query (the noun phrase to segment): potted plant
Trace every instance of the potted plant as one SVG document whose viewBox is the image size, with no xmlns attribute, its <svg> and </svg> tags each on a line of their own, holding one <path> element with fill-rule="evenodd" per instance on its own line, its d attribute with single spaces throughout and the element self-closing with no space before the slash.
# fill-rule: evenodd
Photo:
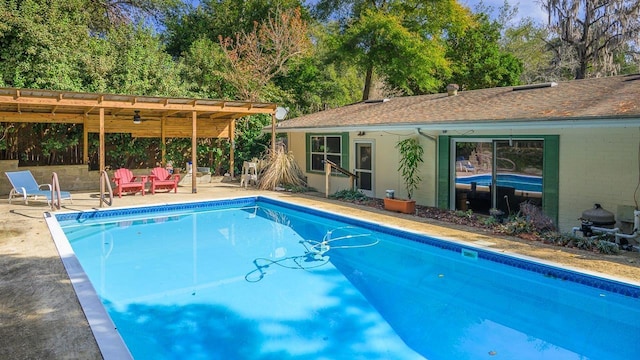
<svg viewBox="0 0 640 360">
<path fill-rule="evenodd" d="M 424 150 L 416 138 L 408 138 L 399 142 L 396 146 L 400 153 L 401 157 L 398 170 L 401 174 L 407 191 L 408 199 L 396 199 L 388 196 L 384 200 L 385 209 L 392 211 L 396 211 L 410 214 L 415 212 L 415 200 L 412 199 L 413 193 L 417 188 L 421 180 L 419 173 L 419 166 L 423 161 Z"/>
</svg>

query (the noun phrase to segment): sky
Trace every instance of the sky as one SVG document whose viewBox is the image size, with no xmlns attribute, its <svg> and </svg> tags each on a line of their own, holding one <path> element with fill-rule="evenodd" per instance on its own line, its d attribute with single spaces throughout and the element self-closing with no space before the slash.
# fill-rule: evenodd
<svg viewBox="0 0 640 360">
<path fill-rule="evenodd" d="M 547 20 L 547 14 L 542 10 L 538 0 L 506 0 L 510 5 L 518 8 L 518 13 L 515 22 L 517 23 L 520 18 L 527 17 L 531 17 L 536 21 L 544 24 Z M 491 6 L 496 10 L 492 16 L 497 16 L 498 12 L 497 10 L 504 4 L 505 0 L 457 0 L 462 4 L 467 5 L 470 9 L 475 11 L 476 6 L 481 2 L 486 6 Z M 200 0 L 182 0 L 193 5 L 198 5 L 199 1 Z M 310 4 L 314 4 L 317 0 L 303 0 L 303 3 Z"/>
<path fill-rule="evenodd" d="M 534 20 L 543 24 L 547 22 L 547 14 L 542 9 L 538 1 L 530 0 L 507 0 L 510 5 L 518 8 L 518 13 L 515 20 L 516 24 L 520 18 L 529 17 L 533 18 Z M 498 10 L 504 4 L 505 0 L 459 0 L 460 3 L 465 5 L 475 12 L 475 9 L 478 3 L 482 2 L 486 6 L 490 6 L 494 8 L 496 12 L 491 16 L 497 16 Z"/>
</svg>

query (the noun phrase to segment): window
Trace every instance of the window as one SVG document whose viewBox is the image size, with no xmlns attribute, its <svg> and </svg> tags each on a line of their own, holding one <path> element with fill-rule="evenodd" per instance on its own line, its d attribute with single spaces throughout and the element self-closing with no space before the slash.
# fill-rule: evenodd
<svg viewBox="0 0 640 360">
<path fill-rule="evenodd" d="M 308 157 L 307 168 L 308 171 L 324 171 L 325 167 L 324 161 L 328 160 L 333 162 L 341 167 L 345 168 L 346 166 L 345 162 L 348 158 L 347 146 L 348 142 L 348 136 L 346 132 L 342 134 L 307 134 L 307 141 Z"/>
</svg>

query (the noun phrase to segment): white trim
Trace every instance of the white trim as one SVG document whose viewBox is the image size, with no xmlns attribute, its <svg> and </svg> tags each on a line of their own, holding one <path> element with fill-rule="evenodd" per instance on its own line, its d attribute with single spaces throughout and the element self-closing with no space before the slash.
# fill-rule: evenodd
<svg viewBox="0 0 640 360">
<path fill-rule="evenodd" d="M 371 175 L 371 190 L 365 190 L 363 191 L 360 189 L 362 193 L 370 197 L 375 197 L 376 190 L 375 187 L 375 141 L 372 139 L 357 139 L 352 142 L 354 147 L 353 156 L 354 172 L 356 175 L 359 169 L 356 166 L 358 162 L 356 157 L 357 155 L 357 148 L 358 144 L 368 144 L 370 147 L 370 158 L 371 168 L 363 172 L 369 172 Z"/>
<path fill-rule="evenodd" d="M 69 243 L 67 238 L 54 215 L 48 212 L 44 212 L 44 218 L 49 228 L 61 259 L 66 270 L 81 306 L 95 338 L 102 355 L 105 360 L 125 360 L 133 358 L 116 327 L 99 298 L 94 288 L 79 262 Z"/>
<path fill-rule="evenodd" d="M 432 131 L 475 130 L 493 130 L 516 129 L 550 129 L 573 128 L 597 128 L 640 127 L 640 118 L 615 119 L 599 118 L 594 120 L 578 119 L 548 120 L 544 119 L 532 119 L 517 121 L 491 120 L 483 121 L 455 121 L 435 123 L 431 124 L 425 123 L 388 124 L 372 125 L 358 125 L 327 127 L 320 126 L 316 127 L 307 127 L 277 128 L 276 132 L 282 133 L 291 132 L 343 132 L 366 131 L 396 131 L 405 130 L 410 131 L 421 130 Z M 264 128 L 265 131 L 270 132 L 271 128 Z"/>
</svg>

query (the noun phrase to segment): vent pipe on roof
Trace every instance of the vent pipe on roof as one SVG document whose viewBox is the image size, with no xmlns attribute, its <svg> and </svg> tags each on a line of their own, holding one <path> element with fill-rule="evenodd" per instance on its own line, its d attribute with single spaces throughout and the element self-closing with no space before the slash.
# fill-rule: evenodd
<svg viewBox="0 0 640 360">
<path fill-rule="evenodd" d="M 390 101 L 390 99 L 389 98 L 386 98 L 382 99 L 368 99 L 363 102 L 368 104 L 372 103 L 382 103 Z"/>
<path fill-rule="evenodd" d="M 459 89 L 459 85 L 457 84 L 448 84 L 446 88 L 449 97 L 450 96 L 456 96 Z"/>
<path fill-rule="evenodd" d="M 536 89 L 552 87 L 559 85 L 555 82 L 546 82 L 548 83 L 528 84 L 529 85 L 514 86 L 511 91 L 518 91 Z"/>
</svg>

